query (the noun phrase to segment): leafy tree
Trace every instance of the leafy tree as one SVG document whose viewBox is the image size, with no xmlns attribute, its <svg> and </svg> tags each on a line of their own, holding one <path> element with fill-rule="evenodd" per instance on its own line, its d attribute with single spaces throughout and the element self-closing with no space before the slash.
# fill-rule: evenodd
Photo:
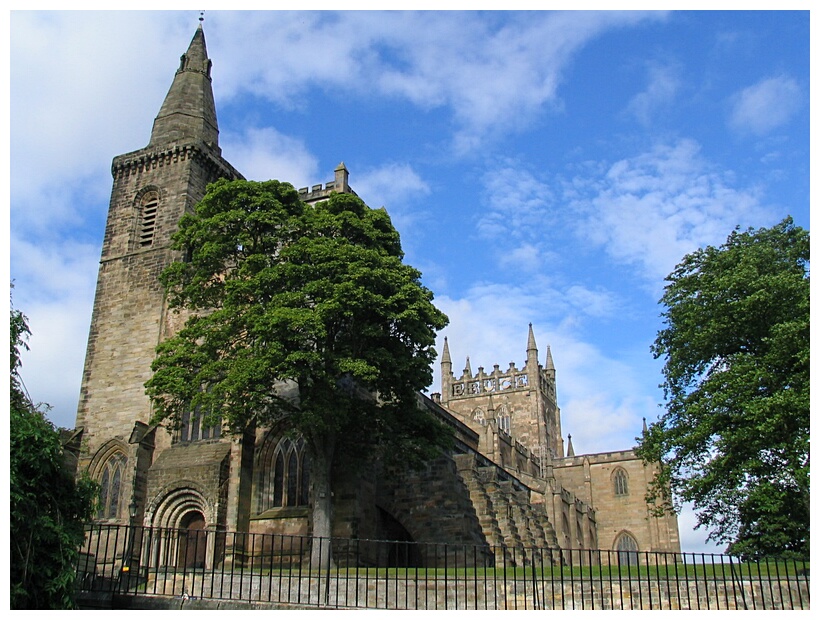
<svg viewBox="0 0 820 620">
<path fill-rule="evenodd" d="M 686 256 L 669 277 L 663 298 L 665 327 L 659 332 L 652 350 L 656 358 L 664 357 L 666 411 L 640 439 L 638 454 L 648 460 L 662 460 L 661 474 L 655 480 L 650 499 L 673 492 L 681 501 L 692 502 L 698 514 L 698 526 L 710 528 L 709 539 L 729 543 L 727 551 L 749 557 L 784 554 L 809 556 L 809 428 L 810 424 L 809 335 L 809 233 L 788 218 L 770 229 L 734 230 L 723 246 L 704 248 Z"/>
<path fill-rule="evenodd" d="M 10 386 L 10 537 L 11 607 L 15 609 L 64 609 L 74 607 L 75 580 L 78 552 L 84 538 L 84 523 L 92 517 L 97 485 L 87 479 L 75 480 L 72 472 L 65 465 L 59 432 L 45 416 L 46 406 L 32 404 L 26 393 L 19 375 L 21 349 L 28 349 L 27 338 L 30 334 L 26 317 L 12 307 L 10 319 L 11 350 Z"/>
<path fill-rule="evenodd" d="M 436 330 L 446 326 L 447 318 L 432 305 L 432 293 L 420 284 L 420 273 L 404 263 L 399 237 L 384 209 L 372 210 L 353 194 L 332 194 L 327 201 L 311 206 L 302 203 L 293 187 L 285 182 L 220 181 L 210 186 L 195 212 L 181 218 L 173 246 L 187 257 L 169 266 L 161 276 L 172 308 L 191 313 L 183 329 L 159 345 L 147 391 L 155 404 L 155 421 L 178 425 L 184 413 L 195 410 L 207 412 L 205 424 L 224 422 L 233 433 L 282 423 L 305 438 L 311 457 L 312 528 L 314 536 L 330 536 L 332 523 L 331 480 L 333 469 L 359 461 L 372 449 L 416 464 L 432 456 L 448 437 L 442 425 L 418 408 L 418 391 L 430 384 Z"/>
</svg>

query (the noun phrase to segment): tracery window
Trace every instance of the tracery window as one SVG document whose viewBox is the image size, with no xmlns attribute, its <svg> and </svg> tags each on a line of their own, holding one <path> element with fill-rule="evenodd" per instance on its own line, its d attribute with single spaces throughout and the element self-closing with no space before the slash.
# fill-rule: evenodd
<svg viewBox="0 0 820 620">
<path fill-rule="evenodd" d="M 625 471 L 619 468 L 615 473 L 613 477 L 613 482 L 614 492 L 616 496 L 624 496 L 628 495 L 628 479 Z"/>
<path fill-rule="evenodd" d="M 636 540 L 630 535 L 626 533 L 622 533 L 619 537 L 616 546 L 618 553 L 618 563 L 624 565 L 638 565 L 638 545 Z"/>
<path fill-rule="evenodd" d="M 97 517 L 101 519 L 114 518 L 118 517 L 118 512 L 119 504 L 122 493 L 123 478 L 125 471 L 125 466 L 127 459 L 123 453 L 118 452 L 108 458 L 102 469 L 99 480 L 100 486 L 100 499 L 98 509 Z"/>
<path fill-rule="evenodd" d="M 309 497 L 310 459 L 306 449 L 306 444 L 302 438 L 295 439 L 285 436 L 277 442 L 275 448 L 263 455 L 260 465 L 260 476 L 258 488 L 258 513 L 272 508 L 307 505 Z"/>
</svg>

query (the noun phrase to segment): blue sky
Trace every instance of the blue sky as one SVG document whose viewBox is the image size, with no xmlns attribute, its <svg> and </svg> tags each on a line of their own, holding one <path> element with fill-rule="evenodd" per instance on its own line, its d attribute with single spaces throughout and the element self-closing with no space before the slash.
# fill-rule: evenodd
<svg viewBox="0 0 820 620">
<path fill-rule="evenodd" d="M 418 269 L 451 323 L 439 336 L 447 336 L 456 371 L 470 358 L 473 369 L 525 362 L 528 324 L 532 322 L 542 361 L 550 344 L 556 367 L 563 431 L 570 434 L 577 454 L 631 448 L 645 416 L 649 422 L 659 416 L 661 364 L 649 351 L 660 324 L 658 303 L 666 276 L 687 252 L 724 241 L 735 226 L 768 227 L 792 214 L 797 224 L 809 228 L 809 12 L 800 12 L 322 12 L 207 12 L 204 23 L 224 156 L 249 179 L 281 179 L 302 187 L 332 180 L 335 166 L 344 160 L 354 189 L 372 207 L 385 206 L 401 234 L 407 261 Z M 33 334 L 21 374 L 33 399 L 50 403 L 55 424 L 73 427 L 111 182 L 111 158 L 147 145 L 152 124 L 198 21 L 197 10 L 174 12 L 12 12 L 10 22 L 10 201 L 10 266 L 15 306 L 27 313 Z M 702 532 L 689 533 L 693 520 L 689 511 L 680 519 L 684 550 L 710 549 Z M 437 363 L 432 393 L 440 382 Z"/>
</svg>

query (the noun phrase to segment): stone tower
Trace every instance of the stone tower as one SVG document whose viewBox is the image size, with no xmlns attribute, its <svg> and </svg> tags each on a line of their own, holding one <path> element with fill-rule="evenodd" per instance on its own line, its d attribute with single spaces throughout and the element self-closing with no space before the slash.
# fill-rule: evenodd
<svg viewBox="0 0 820 620">
<path fill-rule="evenodd" d="M 527 346 L 527 361 L 520 370 L 511 362 L 508 368 L 502 371 L 497 363 L 489 373 L 481 366 L 474 375 L 468 359 L 461 376 L 457 379 L 453 374 L 448 342 L 446 338 L 441 362 L 442 382 L 441 404 L 472 425 L 494 424 L 502 432 L 512 437 L 531 452 L 542 457 L 543 462 L 563 456 L 563 442 L 561 431 L 560 410 L 557 405 L 555 368 L 550 348 L 546 350 L 546 368 L 540 364 L 533 329 L 530 323 Z"/>
<path fill-rule="evenodd" d="M 104 485 L 100 517 L 124 522 L 130 511 L 136 518 L 134 504 L 143 504 L 144 481 L 139 479 L 150 463 L 155 434 L 148 427 L 152 407 L 143 387 L 150 375 L 156 347 L 170 328 L 159 273 L 178 256 L 170 247 L 179 219 L 204 196 L 206 185 L 220 178 L 243 178 L 221 155 L 211 79 L 211 62 L 208 55 L 201 23 L 182 57 L 171 86 L 155 120 L 148 147 L 115 157 L 112 164 L 113 184 L 99 271 L 75 428 L 82 431 L 80 465 Z M 156 441 L 168 441 L 165 432 Z"/>
</svg>

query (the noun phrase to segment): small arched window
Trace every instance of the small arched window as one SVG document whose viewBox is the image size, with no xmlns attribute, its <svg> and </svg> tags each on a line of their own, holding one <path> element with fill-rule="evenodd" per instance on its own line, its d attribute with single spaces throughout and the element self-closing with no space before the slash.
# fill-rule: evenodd
<svg viewBox="0 0 820 620">
<path fill-rule="evenodd" d="M 98 509 L 97 517 L 101 519 L 117 518 L 118 514 L 119 504 L 122 493 L 125 465 L 127 460 L 124 454 L 117 452 L 108 459 L 102 469 L 99 480 L 100 488 L 100 499 Z"/>
<path fill-rule="evenodd" d="M 140 213 L 141 219 L 139 233 L 139 247 L 148 247 L 152 245 L 156 228 L 159 197 L 158 192 L 154 191 L 148 191 L 142 198 L 140 202 Z"/>
<path fill-rule="evenodd" d="M 622 469 L 619 468 L 613 476 L 613 482 L 614 494 L 617 496 L 624 496 L 628 495 L 628 480 L 626 472 Z"/>
<path fill-rule="evenodd" d="M 480 408 L 476 408 L 473 412 L 472 416 L 475 421 L 480 424 L 485 424 L 485 416 L 484 411 Z"/>
</svg>

